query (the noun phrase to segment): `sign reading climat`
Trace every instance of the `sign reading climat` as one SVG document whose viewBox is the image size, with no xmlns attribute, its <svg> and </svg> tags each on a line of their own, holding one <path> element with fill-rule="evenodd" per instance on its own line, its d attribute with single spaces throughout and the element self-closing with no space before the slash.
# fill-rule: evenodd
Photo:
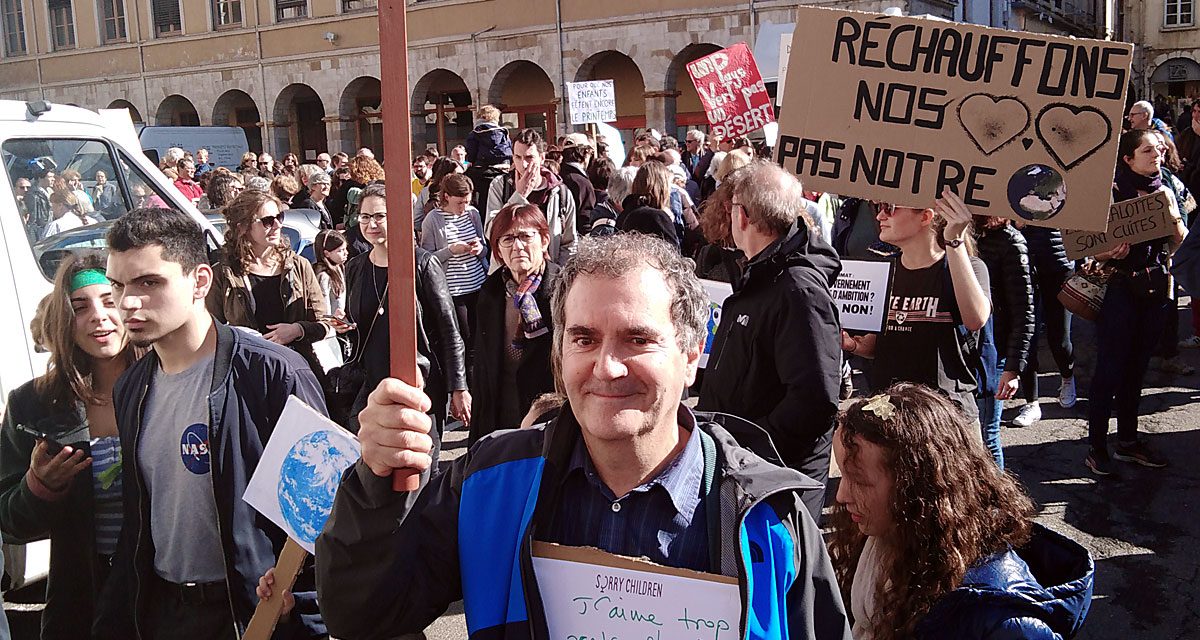
<svg viewBox="0 0 1200 640">
<path fill-rule="evenodd" d="M 842 260 L 840 273 L 830 291 L 839 315 L 842 329 L 872 332 L 882 332 L 886 323 L 893 265 L 889 260 Z"/>
<path fill-rule="evenodd" d="M 686 68 L 694 83 L 712 129 L 712 135 L 721 140 L 726 140 L 746 135 L 775 121 L 773 105 L 749 47 L 744 43 L 738 43 L 730 47 L 705 56 L 687 64 Z"/>
<path fill-rule="evenodd" d="M 945 189 L 952 189 L 977 211 L 1049 227 L 1103 231 L 1106 217 L 1133 51 L 1131 44 L 1002 30 L 949 22 L 801 6 L 796 8 L 796 23 L 786 84 L 790 89 L 781 108 L 776 160 L 800 178 L 807 188 L 922 208 L 930 207 Z"/>
<path fill-rule="evenodd" d="M 617 120 L 616 98 L 613 79 L 567 83 L 572 125 L 579 125 L 591 123 L 612 122 Z"/>
</svg>

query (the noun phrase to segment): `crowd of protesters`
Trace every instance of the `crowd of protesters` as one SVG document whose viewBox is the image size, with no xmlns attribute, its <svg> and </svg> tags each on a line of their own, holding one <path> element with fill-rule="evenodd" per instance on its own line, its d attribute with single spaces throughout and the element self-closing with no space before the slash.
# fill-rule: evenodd
<svg viewBox="0 0 1200 640">
<path fill-rule="evenodd" d="M 423 629 L 465 594 L 472 633 L 502 634 L 513 625 L 545 625 L 544 613 L 521 605 L 538 597 L 527 539 L 586 546 L 739 579 L 747 627 L 805 638 L 1060 638 L 1077 632 L 1092 596 L 1092 560 L 1082 546 L 1034 524 L 1035 505 L 1005 468 L 1000 436 L 1002 400 L 1024 397 L 1014 427 L 1040 420 L 1037 351 L 1044 335 L 1060 376 L 1056 401 L 1071 408 L 1077 397 L 1070 314 L 1056 294 L 1077 272 L 1108 281 L 1096 322 L 1098 361 L 1089 396 L 1087 469 L 1099 476 L 1116 475 L 1113 459 L 1158 468 L 1166 464 L 1137 430 L 1143 376 L 1156 355 L 1164 371 L 1189 376 L 1177 349 L 1200 346 L 1200 331 L 1179 343 L 1171 257 L 1184 241 L 1200 175 L 1200 101 L 1177 132 L 1138 101 L 1120 139 L 1112 189 L 1115 202 L 1166 190 L 1176 215 L 1170 237 L 1117 248 L 1077 264 L 1067 260 L 1059 230 L 1020 225 L 970 208 L 951 190 L 921 209 L 809 191 L 749 139 L 717 140 L 693 129 L 680 141 L 651 130 L 638 134 L 619 168 L 607 151 L 623 142 L 576 132 L 548 142 L 533 128 L 509 132 L 489 105 L 464 143 L 443 156 L 432 148 L 389 174 L 413 206 L 419 389 L 389 377 L 388 180 L 371 150 L 318 155 L 313 164 L 247 152 L 237 168 L 215 167 L 205 149 L 165 153 L 160 168 L 185 199 L 226 219 L 224 246 L 211 256 L 198 225 L 185 214 L 152 205 L 117 216 L 107 235 L 108 258 L 86 254 L 64 260 L 31 328 L 52 361 L 48 372 L 10 395 L 0 436 L 0 526 L 7 540 L 52 539 L 52 558 L 42 638 L 234 638 L 244 630 L 259 600 L 280 590 L 271 571 L 286 536 L 240 500 L 287 397 L 294 395 L 360 436 L 363 458 L 344 476 L 328 526 L 293 587 L 276 637 L 387 638 Z M 31 240 L 107 218 L 114 191 L 101 171 L 86 191 L 77 173 L 48 168 L 16 185 Z M 842 331 L 831 291 L 845 259 L 892 259 L 894 275 L 884 332 Z M 290 209 L 316 210 L 320 221 L 311 261 L 296 255 L 281 232 Z M 439 474 L 440 438 L 451 425 L 469 428 L 469 452 Z M 702 279 L 731 285 L 715 335 L 708 336 L 710 301 Z M 395 493 L 388 478 L 396 470 L 420 471 L 421 490 Z M 825 491 L 834 458 L 842 474 L 830 509 Z M 1118 438 L 1111 451 L 1106 438 L 1114 409 Z"/>
</svg>

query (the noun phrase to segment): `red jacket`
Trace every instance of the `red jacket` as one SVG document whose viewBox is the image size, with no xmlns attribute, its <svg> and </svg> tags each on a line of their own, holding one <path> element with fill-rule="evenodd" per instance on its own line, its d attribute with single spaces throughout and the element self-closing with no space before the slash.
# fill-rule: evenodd
<svg viewBox="0 0 1200 640">
<path fill-rule="evenodd" d="M 194 203 L 204 196 L 204 192 L 198 184 L 194 181 L 189 179 L 180 178 L 175 180 L 174 184 L 179 191 L 187 198 Z"/>
</svg>

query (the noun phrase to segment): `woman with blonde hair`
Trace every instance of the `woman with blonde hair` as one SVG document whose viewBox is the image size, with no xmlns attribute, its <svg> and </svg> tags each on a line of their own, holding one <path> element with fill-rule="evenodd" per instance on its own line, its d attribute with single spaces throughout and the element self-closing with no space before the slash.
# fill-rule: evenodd
<svg viewBox="0 0 1200 640">
<path fill-rule="evenodd" d="M 725 154 L 713 175 L 717 187 L 730 175 L 737 170 L 749 165 L 753 159 L 751 155 L 740 149 L 735 149 Z"/>
<path fill-rule="evenodd" d="M 309 261 L 292 251 L 281 233 L 284 214 L 280 201 L 270 193 L 247 189 L 222 211 L 228 223 L 219 261 L 213 264 L 214 281 L 206 300 L 207 308 L 219 321 L 256 330 L 269 341 L 288 346 L 303 355 L 319 378 L 323 371 L 313 350 L 312 344 L 333 334 L 331 327 L 321 321 L 328 311 L 323 292 Z"/>
<path fill-rule="evenodd" d="M 13 391 L 8 397 L 0 440 L 0 526 L 7 542 L 31 541 L 48 537 L 51 541 L 50 571 L 41 625 L 41 639 L 91 638 L 96 602 L 107 581 L 122 522 L 122 494 L 120 450 L 112 393 L 117 380 L 135 358 L 104 270 L 106 261 L 99 254 L 69 255 L 60 264 L 51 294 L 44 300 L 33 326 L 40 345 L 51 354 L 47 372 Z"/>
<path fill-rule="evenodd" d="M 86 225 L 95 224 L 97 220 L 88 215 L 83 209 L 78 198 L 72 190 L 56 190 L 49 197 L 54 218 L 45 230 L 44 237 L 48 238 L 58 233 Z"/>
<path fill-rule="evenodd" d="M 640 167 L 634 181 L 630 195 L 622 202 L 622 212 L 616 221 L 618 230 L 624 232 L 637 232 L 659 237 L 678 247 L 680 243 L 672 215 L 669 211 L 672 175 L 665 165 L 656 161 L 648 161 Z"/>
</svg>

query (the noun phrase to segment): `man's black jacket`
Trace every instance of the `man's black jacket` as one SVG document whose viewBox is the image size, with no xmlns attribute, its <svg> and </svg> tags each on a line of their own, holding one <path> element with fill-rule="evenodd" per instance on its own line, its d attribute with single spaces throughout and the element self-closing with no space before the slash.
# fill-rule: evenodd
<svg viewBox="0 0 1200 640">
<path fill-rule="evenodd" d="M 1006 358 L 1005 371 L 1022 372 L 1027 362 L 1034 333 L 1034 312 L 1032 272 L 1025 237 L 1009 224 L 998 228 L 984 230 L 977 241 L 979 256 L 987 266 L 990 278 L 994 325 L 994 340 L 999 356 Z"/>
</svg>

